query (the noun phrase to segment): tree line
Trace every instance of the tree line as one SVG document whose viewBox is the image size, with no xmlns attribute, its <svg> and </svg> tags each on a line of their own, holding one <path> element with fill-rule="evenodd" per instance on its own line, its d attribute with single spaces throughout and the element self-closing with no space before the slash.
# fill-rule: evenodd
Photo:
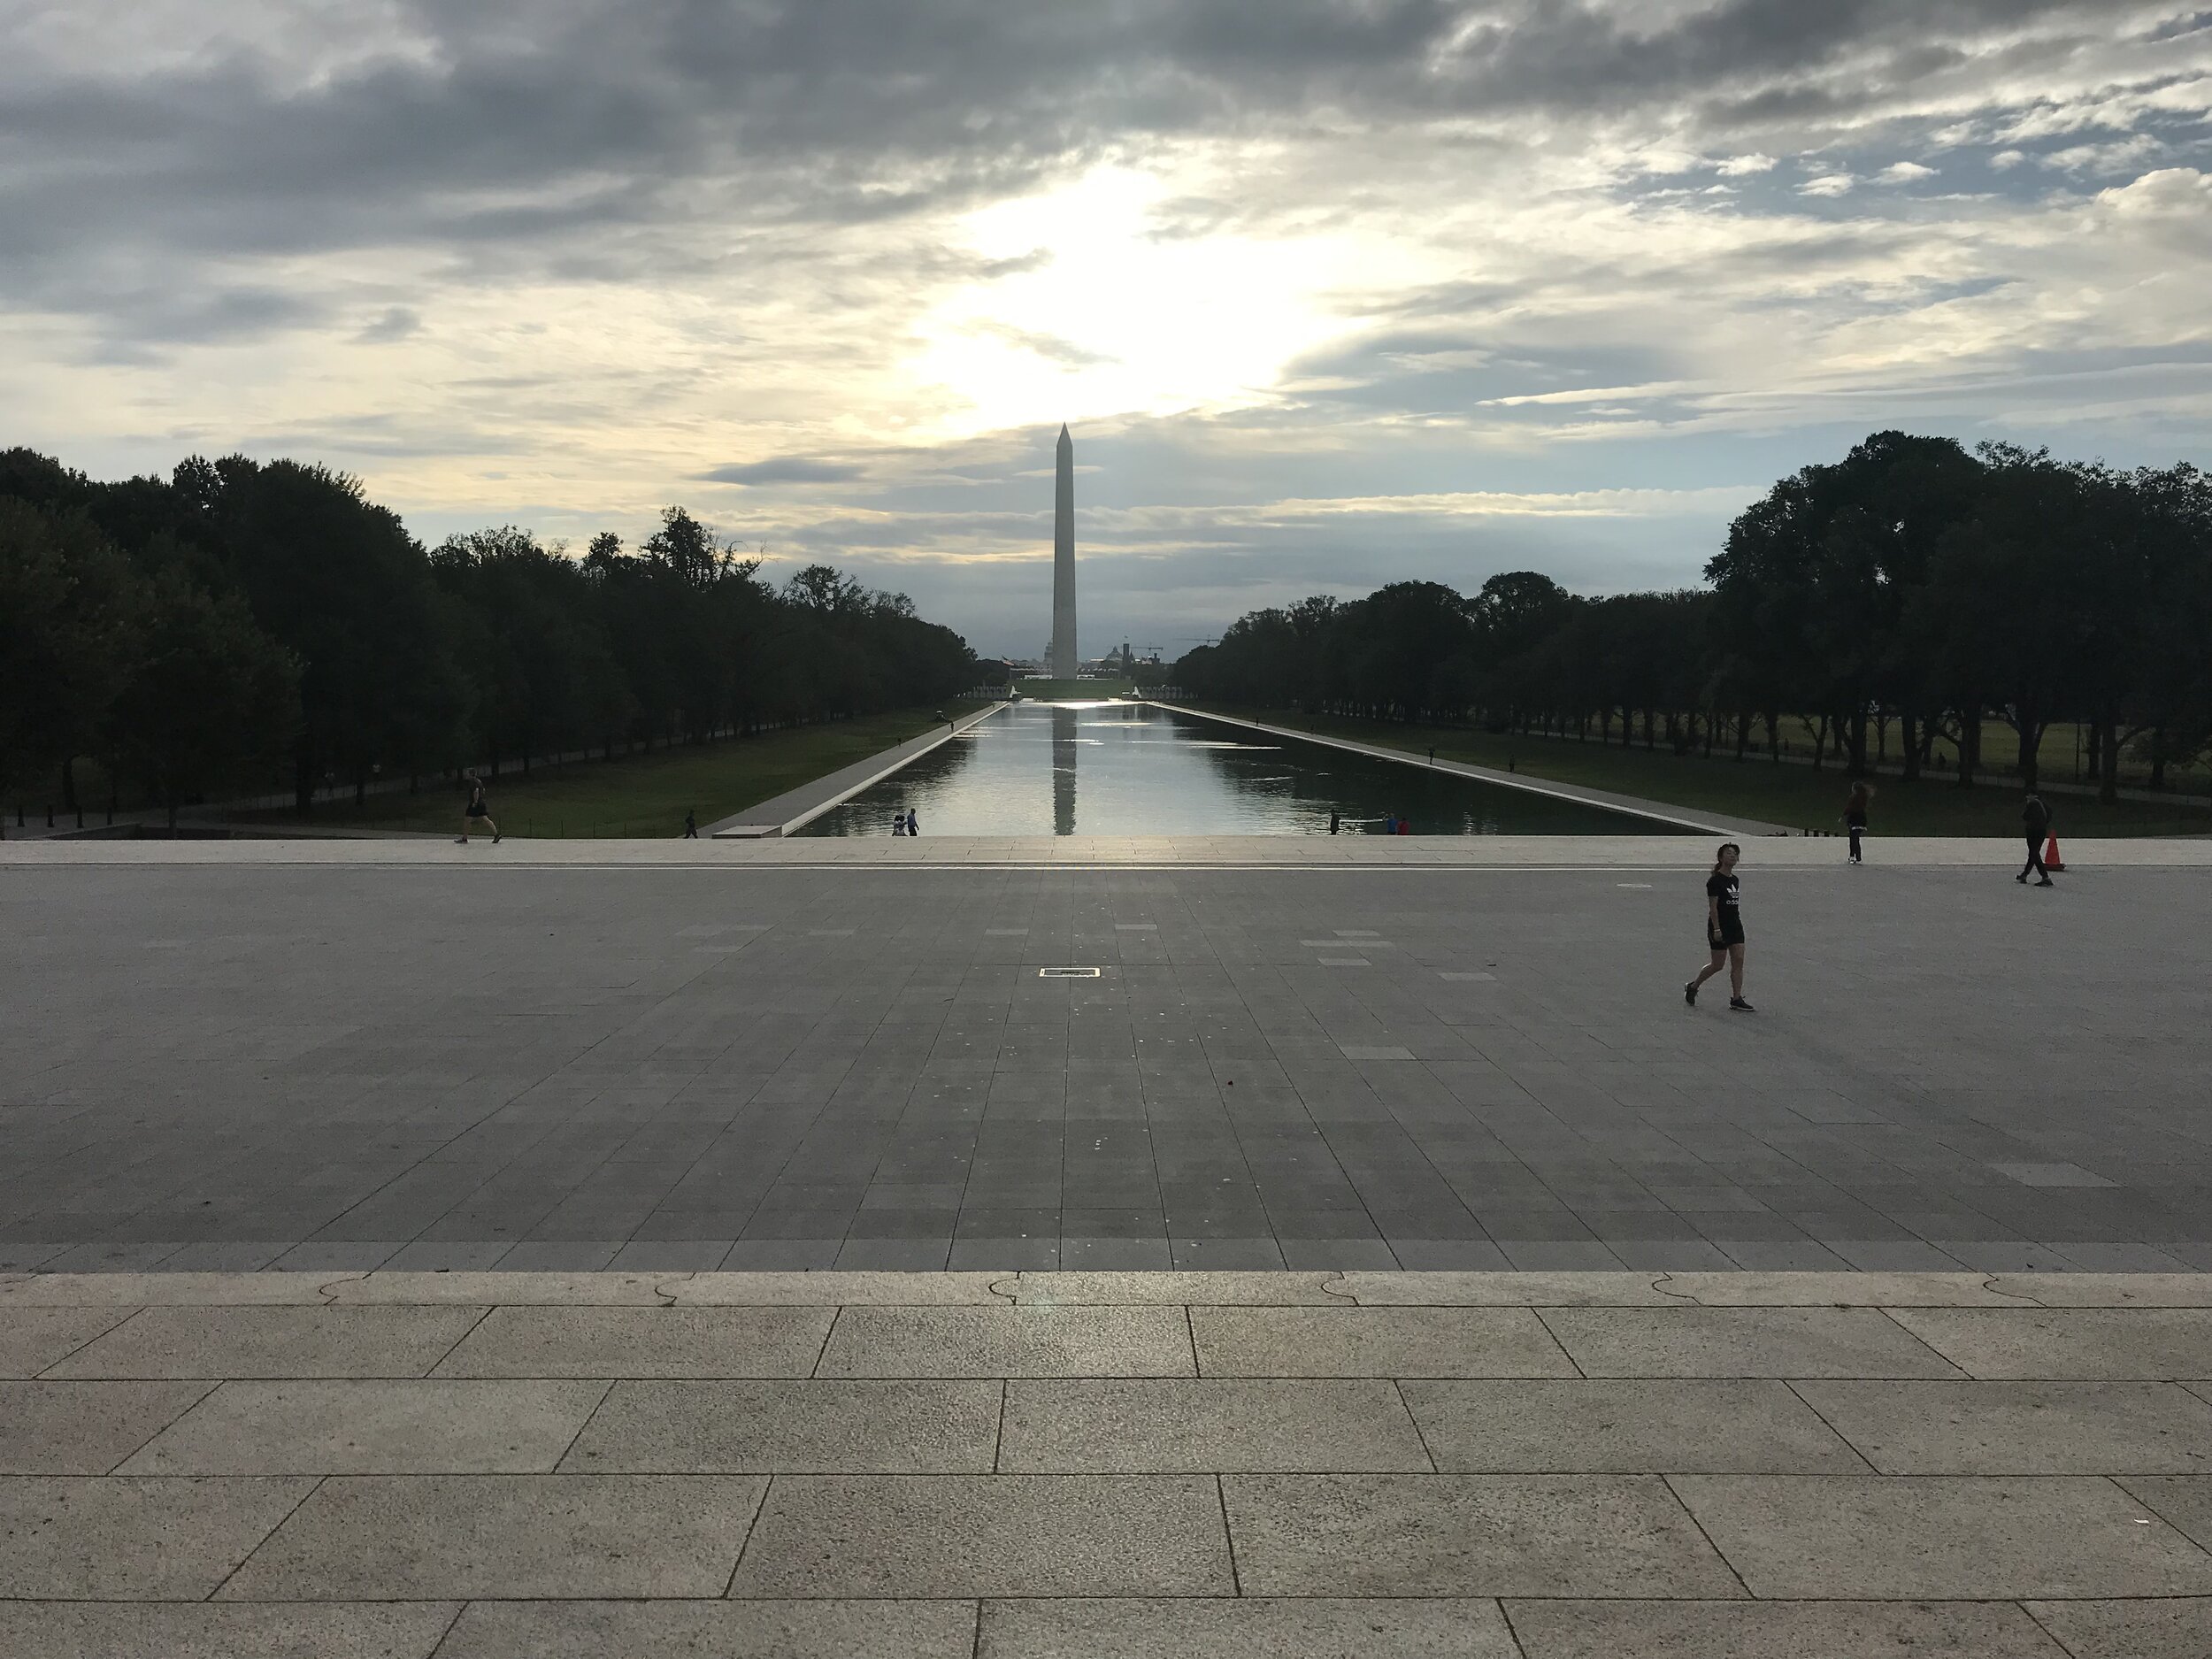
<svg viewBox="0 0 2212 1659">
<path fill-rule="evenodd" d="M 2101 796 L 2115 799 L 2122 754 L 2147 762 L 2152 787 L 2212 747 L 2212 479 L 2188 465 L 2131 470 L 2055 459 L 2046 450 L 1879 432 L 1836 463 L 1810 465 L 1783 480 L 1734 520 L 1701 589 L 1581 598 L 1535 572 L 1494 575 L 1472 596 L 1433 582 L 1397 582 L 1349 603 L 1325 596 L 1250 613 L 1176 664 L 1176 680 L 1196 698 L 1393 720 L 1441 719 L 1694 751 L 1781 754 L 1784 722 L 1804 722 L 1815 757 L 1863 776 L 1894 735 L 1904 776 L 1953 766 L 1962 785 L 1981 775 L 1984 721 L 2000 719 L 2017 733 L 2020 773 L 2034 787 L 2044 733 L 2056 722 L 2081 723 Z"/>
<path fill-rule="evenodd" d="M 214 790 L 287 773 L 300 812 L 334 780 L 364 794 L 373 780 L 432 777 L 463 765 L 522 764 L 564 752 L 626 750 L 943 700 L 972 684 L 974 657 L 959 634 L 918 618 L 907 596 L 874 591 L 827 565 L 809 565 L 778 586 L 680 506 L 665 510 L 658 531 L 634 549 L 601 533 L 580 557 L 512 526 L 453 537 L 429 549 L 349 476 L 296 461 L 188 458 L 169 476 L 99 482 L 20 448 L 0 453 L 0 801 L 57 784 L 68 810 L 78 810 L 76 765 L 88 760 L 170 812 Z"/>
</svg>

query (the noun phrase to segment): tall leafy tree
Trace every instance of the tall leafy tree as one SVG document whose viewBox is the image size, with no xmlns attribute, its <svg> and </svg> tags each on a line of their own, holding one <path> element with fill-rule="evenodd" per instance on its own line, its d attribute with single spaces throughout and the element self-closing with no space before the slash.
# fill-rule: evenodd
<svg viewBox="0 0 2212 1659">
<path fill-rule="evenodd" d="M 104 716 L 128 670 L 134 617 L 134 575 L 81 509 L 45 511 L 20 499 L 0 497 L 0 802 L 21 799 L 21 790 L 97 747 Z"/>
<path fill-rule="evenodd" d="M 234 595 L 211 596 L 175 570 L 155 574 L 146 586 L 130 672 L 109 713 L 115 751 L 165 810 L 168 827 L 174 833 L 179 806 L 263 760 L 282 752 L 299 729 L 298 667 L 292 657 L 258 627 L 244 603 Z"/>
</svg>

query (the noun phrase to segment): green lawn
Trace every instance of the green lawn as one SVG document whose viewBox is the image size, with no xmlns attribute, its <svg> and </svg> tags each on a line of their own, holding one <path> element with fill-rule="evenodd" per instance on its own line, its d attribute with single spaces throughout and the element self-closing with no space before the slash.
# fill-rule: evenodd
<svg viewBox="0 0 2212 1659">
<path fill-rule="evenodd" d="M 1221 712 L 1419 754 L 1433 747 L 1438 757 L 1517 771 L 1531 776 L 1788 826 L 1840 832 L 1839 814 L 1850 787 L 1837 766 L 1817 772 L 1801 764 L 1672 755 L 1663 746 L 1650 751 L 1559 738 L 1532 737 L 1221 706 Z M 1876 778 L 1870 833 L 1877 835 L 2007 835 L 2017 833 L 2020 792 L 2016 780 L 1993 772 L 1970 789 L 1942 775 L 1911 783 L 1892 777 Z M 2120 802 L 2108 808 L 2084 795 L 2047 794 L 2058 835 L 2113 836 L 2212 833 L 2212 812 L 2181 803 Z"/>
<path fill-rule="evenodd" d="M 695 809 L 702 826 L 931 730 L 933 710 L 920 709 L 775 732 L 614 759 L 535 767 L 528 776 L 509 767 L 489 787 L 489 807 L 503 835 L 553 838 L 680 836 L 686 808 Z M 321 804 L 304 820 L 288 813 L 254 815 L 256 823 L 303 822 L 325 828 L 363 827 L 458 832 L 464 794 L 449 780 L 426 780 L 419 795 L 371 795 L 361 809 L 348 803 Z"/>
</svg>

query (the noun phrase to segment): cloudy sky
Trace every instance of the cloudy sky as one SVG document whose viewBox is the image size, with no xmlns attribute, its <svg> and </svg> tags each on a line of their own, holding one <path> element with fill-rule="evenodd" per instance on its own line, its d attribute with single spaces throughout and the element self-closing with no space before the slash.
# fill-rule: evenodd
<svg viewBox="0 0 2212 1659">
<path fill-rule="evenodd" d="M 27 442 L 100 476 L 166 468 L 189 451 L 299 455 L 357 473 L 423 537 L 508 521 L 578 543 L 602 527 L 634 540 L 674 501 L 778 565 L 826 558 L 913 597 L 986 651 L 1041 652 L 1048 626 L 1050 443 L 1064 419 L 1076 431 L 1085 651 L 1129 640 L 1176 654 L 1253 606 L 1420 575 L 1471 588 L 1498 569 L 1539 567 L 1583 592 L 1693 582 L 1730 516 L 1777 476 L 1882 426 L 2025 441 L 2121 463 L 2212 459 L 2212 10 L 2162 0 L 0 0 L 0 443 Z"/>
</svg>

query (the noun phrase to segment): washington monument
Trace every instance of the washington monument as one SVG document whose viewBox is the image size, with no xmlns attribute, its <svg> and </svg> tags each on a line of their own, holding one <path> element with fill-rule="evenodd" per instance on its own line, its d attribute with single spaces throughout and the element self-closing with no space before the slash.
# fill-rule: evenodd
<svg viewBox="0 0 2212 1659">
<path fill-rule="evenodd" d="M 1074 507 L 1072 442 L 1064 423 L 1056 444 L 1053 627 L 1047 671 L 1056 679 L 1074 679 L 1079 673 L 1074 557 Z"/>
</svg>

